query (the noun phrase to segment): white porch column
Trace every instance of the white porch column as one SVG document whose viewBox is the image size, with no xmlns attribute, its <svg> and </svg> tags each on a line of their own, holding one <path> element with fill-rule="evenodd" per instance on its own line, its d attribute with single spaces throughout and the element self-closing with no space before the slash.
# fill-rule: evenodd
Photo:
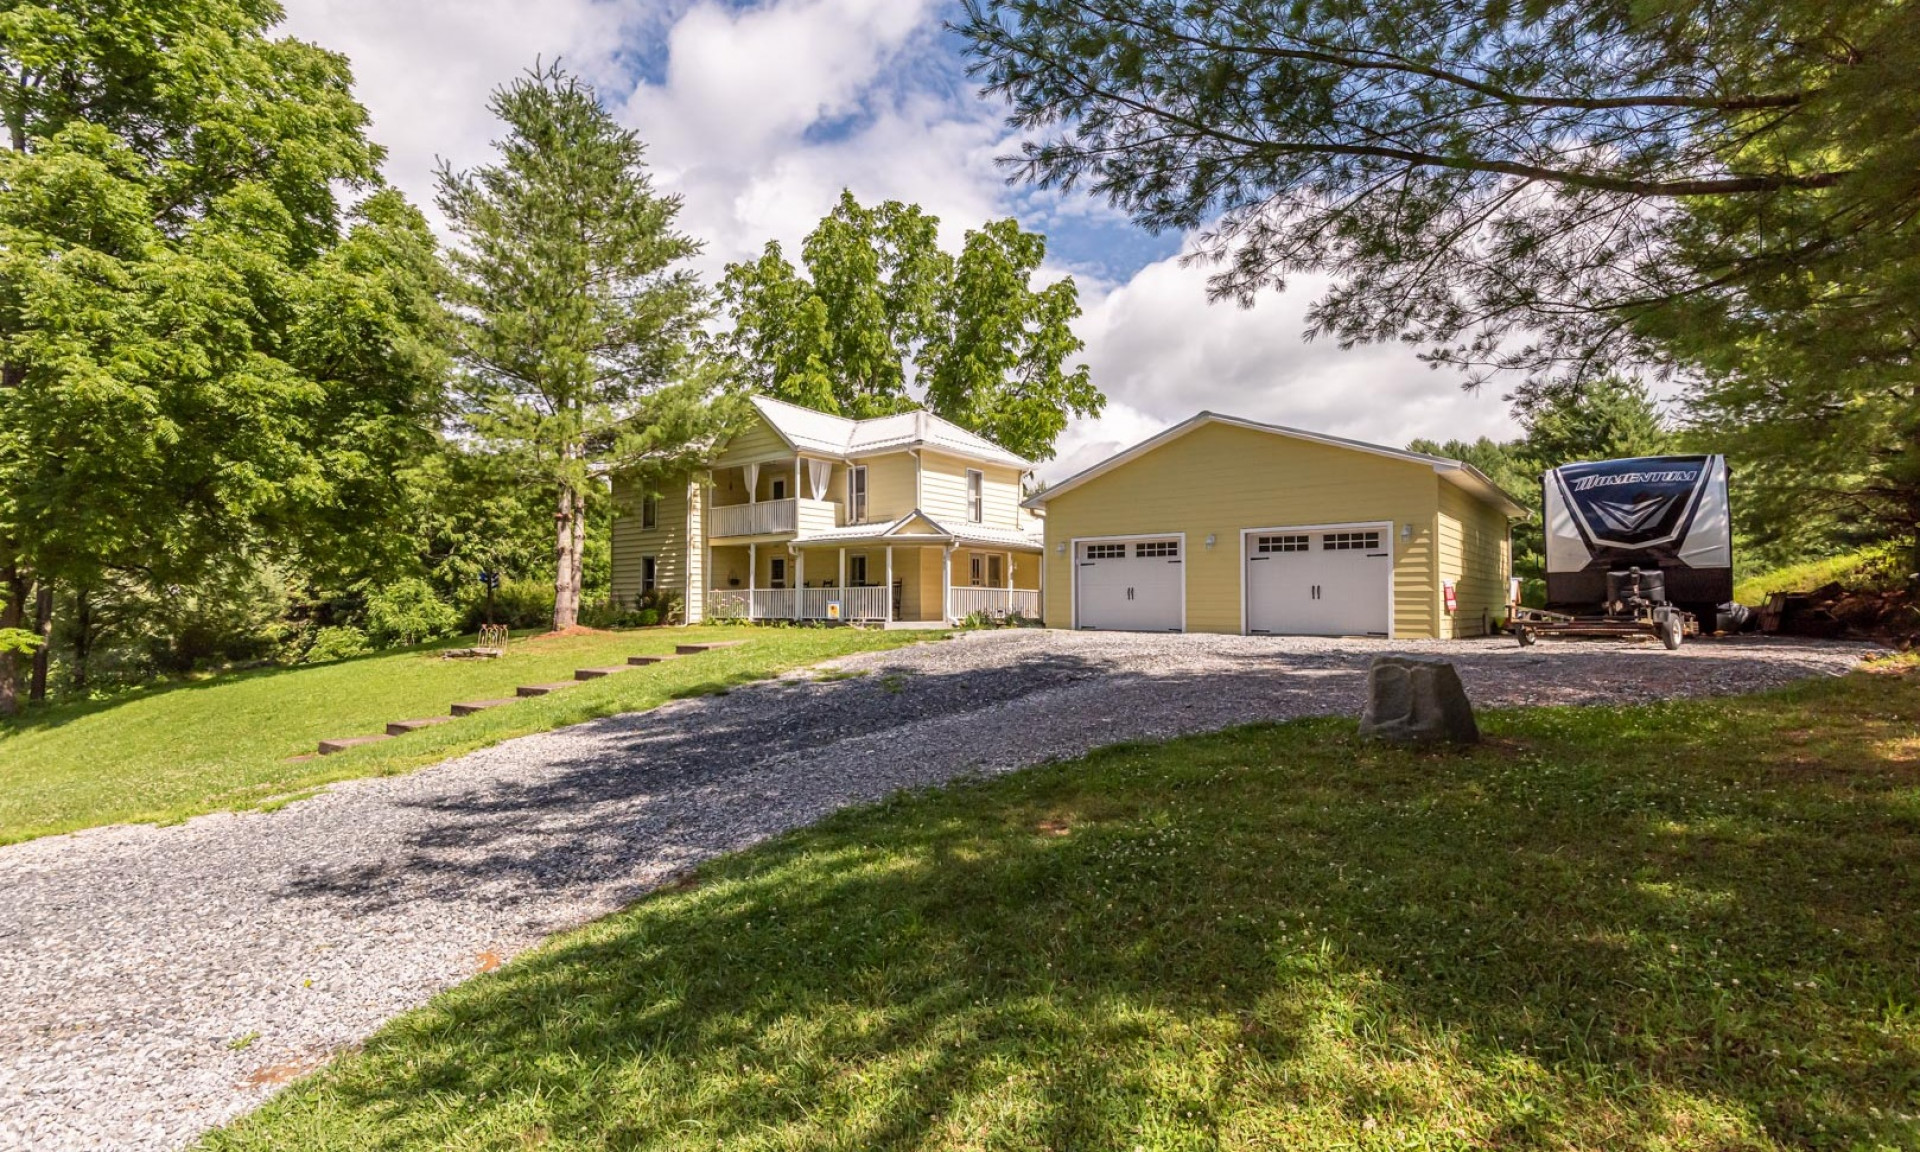
<svg viewBox="0 0 1920 1152">
<path fill-rule="evenodd" d="M 893 567 L 893 546 L 889 544 L 885 550 L 885 582 L 884 586 L 885 600 L 885 621 L 889 623 L 893 622 L 893 588 L 894 584 Z"/>
<path fill-rule="evenodd" d="M 847 586 L 847 551 L 844 545 L 839 548 L 837 588 L 843 590 L 842 598 L 844 603 L 844 590 Z"/>
<path fill-rule="evenodd" d="M 1008 615 L 1012 614 L 1013 606 L 1012 593 L 1014 588 L 1013 571 L 1013 554 L 1009 551 L 1005 556 L 1003 576 L 1005 580 L 1005 590 L 1006 594 L 1005 609 Z"/>
<path fill-rule="evenodd" d="M 794 462 L 792 495 L 796 501 L 803 496 L 802 478 L 803 462 L 797 453 Z"/>
<path fill-rule="evenodd" d="M 757 543 L 749 543 L 749 571 L 748 586 L 749 596 L 747 618 L 750 621 L 756 618 L 756 600 L 755 591 L 757 575 Z"/>
<path fill-rule="evenodd" d="M 804 551 L 790 544 L 789 549 L 795 558 L 795 594 L 792 618 L 799 621 L 804 615 L 803 605 L 805 582 L 805 568 Z"/>
<path fill-rule="evenodd" d="M 943 549 L 943 561 L 942 578 L 943 582 L 941 611 L 943 621 L 952 619 L 951 609 L 952 573 L 952 558 L 953 547 L 950 545 Z"/>
</svg>

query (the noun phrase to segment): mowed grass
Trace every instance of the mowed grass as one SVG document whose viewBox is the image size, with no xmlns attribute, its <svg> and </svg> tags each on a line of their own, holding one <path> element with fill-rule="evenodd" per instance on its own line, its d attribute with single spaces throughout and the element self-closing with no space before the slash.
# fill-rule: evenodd
<svg viewBox="0 0 1920 1152">
<path fill-rule="evenodd" d="M 926 633 L 716 626 L 517 639 L 499 661 L 440 659 L 438 646 L 315 666 L 225 676 L 157 689 L 102 704 L 47 709 L 0 728 L 0 843 L 114 822 L 171 820 L 215 810 L 269 803 L 331 781 L 404 771 L 509 738 L 615 713 L 651 708 L 673 698 L 710 693 L 836 656 L 900 646 L 927 638 Z M 633 670 L 352 751 L 296 764 L 288 758 L 313 752 L 319 740 L 377 733 L 390 721 L 446 715 L 453 702 L 512 696 L 517 685 L 571 680 L 577 668 L 623 664 L 629 655 L 670 654 L 677 644 L 742 639 L 747 644 Z"/>
<path fill-rule="evenodd" d="M 700 869 L 683 884 L 451 991 L 205 1143 L 207 1150 L 584 1149 L 1887 1149 L 1920 1147 L 1920 673 L 1909 663 L 1762 697 L 1618 709 L 1545 709 L 1488 715 L 1486 745 L 1470 753 L 1416 753 L 1365 745 L 1348 721 L 1310 721 L 1101 752 L 1083 760 L 872 806 Z"/>
</svg>

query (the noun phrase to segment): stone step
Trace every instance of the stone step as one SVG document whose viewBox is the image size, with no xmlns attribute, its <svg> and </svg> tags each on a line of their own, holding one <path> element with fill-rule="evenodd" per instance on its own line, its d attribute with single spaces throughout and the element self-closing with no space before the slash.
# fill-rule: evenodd
<svg viewBox="0 0 1920 1152">
<path fill-rule="evenodd" d="M 411 732 L 449 722 L 456 717 L 449 715 L 391 722 L 386 727 L 386 733 L 390 736 L 401 736 Z"/>
<path fill-rule="evenodd" d="M 380 734 L 327 740 L 321 741 L 318 745 L 318 754 L 323 756 L 339 753 L 354 748 L 393 739 L 389 734 Z"/>
<path fill-rule="evenodd" d="M 725 641 L 684 644 L 677 645 L 676 653 L 680 655 L 691 655 L 719 649 L 728 648 L 745 644 L 746 640 Z"/>
<path fill-rule="evenodd" d="M 679 658 L 678 654 L 670 654 L 633 656 L 629 657 L 627 663 L 632 666 L 646 666 L 672 660 Z"/>
<path fill-rule="evenodd" d="M 575 673 L 575 681 L 587 681 L 600 679 L 631 670 L 631 665 L 578 669 Z"/>
<path fill-rule="evenodd" d="M 468 702 L 454 703 L 450 709 L 452 717 L 466 717 L 486 710 L 511 704 L 517 701 L 518 697 L 511 697 Z"/>
<path fill-rule="evenodd" d="M 516 695 L 520 697 L 541 697 L 576 685 L 575 681 L 564 682 L 553 682 L 542 684 L 520 686 L 516 688 Z"/>
</svg>

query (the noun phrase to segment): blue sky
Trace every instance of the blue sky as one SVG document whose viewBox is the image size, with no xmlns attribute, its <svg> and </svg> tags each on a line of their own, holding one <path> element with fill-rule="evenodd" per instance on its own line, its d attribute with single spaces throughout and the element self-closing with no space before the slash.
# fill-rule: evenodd
<svg viewBox="0 0 1920 1152">
<path fill-rule="evenodd" d="M 1070 427 L 1047 474 L 1058 476 L 1205 408 L 1383 443 L 1509 433 L 1513 425 L 1496 390 L 1470 395 L 1396 345 L 1347 350 L 1302 338 L 1304 311 L 1326 281 L 1307 276 L 1249 310 L 1206 301 L 1206 267 L 1182 263 L 1183 236 L 1147 234 L 1095 199 L 1009 185 L 999 160 L 1019 151 L 1000 104 L 982 98 L 964 72 L 961 41 L 942 27 L 956 7 L 947 0 L 285 0 L 288 32 L 349 55 L 378 139 L 391 150 L 386 175 L 420 204 L 430 204 L 435 158 L 466 166 L 488 160 L 494 128 L 484 108 L 487 92 L 542 57 L 560 57 L 596 85 L 604 103 L 647 140 L 658 183 L 685 196 L 682 225 L 707 243 L 700 270 L 709 276 L 776 239 L 792 248 L 847 187 L 865 202 L 899 197 L 940 215 L 948 244 L 987 219 L 1011 214 L 1050 237 L 1049 272 L 1076 278 L 1085 314 L 1078 326 L 1095 381 L 1110 398 L 1105 415 Z"/>
</svg>

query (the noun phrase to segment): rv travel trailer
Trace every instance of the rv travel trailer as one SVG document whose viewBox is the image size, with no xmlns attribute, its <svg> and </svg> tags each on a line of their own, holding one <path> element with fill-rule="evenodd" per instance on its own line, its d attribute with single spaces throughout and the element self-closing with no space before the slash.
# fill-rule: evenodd
<svg viewBox="0 0 1920 1152">
<path fill-rule="evenodd" d="M 1699 632 L 1701 619 L 1714 628 L 1719 608 L 1732 600 L 1732 546 L 1727 464 L 1721 455 L 1702 455 L 1627 459 L 1574 463 L 1548 470 L 1543 477 L 1547 611 L 1516 609 L 1513 627 L 1525 645 L 1537 634 L 1617 635 L 1649 632 L 1676 648 L 1682 636 Z"/>
</svg>

